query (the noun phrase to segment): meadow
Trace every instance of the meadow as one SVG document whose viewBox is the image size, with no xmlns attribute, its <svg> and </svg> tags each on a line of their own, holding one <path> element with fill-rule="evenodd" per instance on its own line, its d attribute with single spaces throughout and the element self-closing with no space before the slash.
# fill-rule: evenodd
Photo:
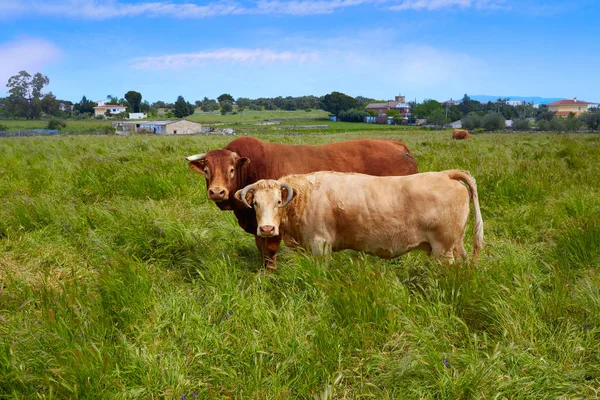
<svg viewBox="0 0 600 400">
<path fill-rule="evenodd" d="M 217 136 L 69 136 L 0 139 L 0 364 L 0 398 L 124 398 L 353 399 L 600 398 L 600 136 L 583 134 L 478 134 L 468 141 L 451 141 L 449 131 L 431 132 L 399 128 L 382 131 L 297 135 L 271 134 L 258 137 L 274 142 L 318 144 L 361 137 L 393 137 L 405 141 L 414 154 L 421 172 L 457 168 L 469 170 L 477 181 L 485 229 L 485 246 L 477 265 L 438 265 L 420 252 L 387 261 L 352 251 L 335 253 L 329 263 L 282 247 L 276 273 L 263 274 L 253 237 L 240 230 L 232 212 L 221 212 L 207 199 L 204 178 L 189 169 L 184 156 L 224 146 L 232 138 Z M 473 235 L 470 227 L 464 241 L 470 254 Z"/>
</svg>

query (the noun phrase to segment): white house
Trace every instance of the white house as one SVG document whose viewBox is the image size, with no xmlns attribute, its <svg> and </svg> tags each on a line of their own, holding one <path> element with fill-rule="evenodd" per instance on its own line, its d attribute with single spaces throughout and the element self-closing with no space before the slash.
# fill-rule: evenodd
<svg viewBox="0 0 600 400">
<path fill-rule="evenodd" d="M 119 113 L 126 112 L 127 108 L 128 107 L 120 105 L 102 104 L 104 105 L 99 105 L 95 107 L 94 108 L 94 116 L 96 116 L 100 115 L 105 116 L 106 112 L 109 112 L 114 115 Z"/>
<path fill-rule="evenodd" d="M 599 106 L 599 104 L 597 103 L 589 103 L 588 106 L 588 110 L 595 108 L 598 108 Z"/>
<path fill-rule="evenodd" d="M 129 113 L 129 118 L 127 119 L 142 119 L 147 118 L 147 115 L 143 113 Z"/>
<path fill-rule="evenodd" d="M 506 103 L 507 105 L 512 106 L 521 106 L 526 105 L 526 101 L 524 100 L 507 100 Z"/>
</svg>

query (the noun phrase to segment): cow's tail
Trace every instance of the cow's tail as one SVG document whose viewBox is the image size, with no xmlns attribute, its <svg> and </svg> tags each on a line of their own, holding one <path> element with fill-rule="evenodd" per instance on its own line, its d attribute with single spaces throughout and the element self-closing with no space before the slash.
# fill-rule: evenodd
<svg viewBox="0 0 600 400">
<path fill-rule="evenodd" d="M 474 262 L 478 257 L 483 245 L 483 222 L 481 214 L 476 183 L 474 178 L 467 171 L 455 170 L 451 170 L 449 176 L 452 179 L 459 180 L 465 183 L 469 190 L 471 199 L 473 203 L 474 213 L 474 240 L 472 258 Z"/>
</svg>

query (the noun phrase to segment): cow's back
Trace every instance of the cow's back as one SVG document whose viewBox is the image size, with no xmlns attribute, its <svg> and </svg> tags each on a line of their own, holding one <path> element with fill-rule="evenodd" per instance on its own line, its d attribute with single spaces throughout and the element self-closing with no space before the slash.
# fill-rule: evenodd
<svg viewBox="0 0 600 400">
<path fill-rule="evenodd" d="M 247 168 L 247 176 L 245 184 L 250 184 L 262 179 L 277 179 L 283 176 L 293 174 L 305 174 L 320 171 L 355 172 L 378 176 L 397 176 L 417 173 L 418 169 L 413 156 L 405 144 L 397 140 L 362 139 L 318 145 L 291 145 L 263 142 L 253 137 L 244 137 L 233 141 L 225 148 L 237 153 L 243 157 L 248 157 L 251 161 Z"/>
<path fill-rule="evenodd" d="M 443 173 L 429 173 L 400 177 L 377 177 L 354 173 L 346 174 L 320 172 L 314 174 L 285 177 L 281 179 L 301 188 L 299 203 L 300 215 L 296 217 L 296 221 L 289 221 L 288 227 L 292 236 L 306 247 L 310 247 L 313 241 L 323 239 L 331 244 L 334 251 L 349 249 L 360 250 L 383 257 L 393 257 L 417 247 L 428 239 L 423 234 L 436 225 L 446 223 L 443 218 L 452 215 L 445 210 L 458 204 L 466 205 L 466 212 L 468 216 L 469 198 L 468 190 L 459 182 L 451 180 Z"/>
</svg>

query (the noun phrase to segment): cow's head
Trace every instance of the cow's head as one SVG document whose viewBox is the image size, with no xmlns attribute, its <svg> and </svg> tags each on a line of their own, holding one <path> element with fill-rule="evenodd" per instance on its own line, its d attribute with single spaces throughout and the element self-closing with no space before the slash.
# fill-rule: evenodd
<svg viewBox="0 0 600 400">
<path fill-rule="evenodd" d="M 205 176 L 207 188 L 208 197 L 212 200 L 222 209 L 231 209 L 231 200 L 230 196 L 241 187 L 244 166 L 250 162 L 249 158 L 239 156 L 234 152 L 227 150 L 213 150 L 209 152 L 186 157 L 189 162 L 189 167 L 195 171 Z"/>
<path fill-rule="evenodd" d="M 253 184 L 247 186 L 235 193 L 235 198 L 239 200 L 248 207 L 254 208 L 256 214 L 257 226 L 257 235 L 263 237 L 271 237 L 279 235 L 279 228 L 281 220 L 281 214 L 278 210 L 288 205 L 296 194 L 289 183 L 272 180 L 261 180 Z"/>
</svg>

